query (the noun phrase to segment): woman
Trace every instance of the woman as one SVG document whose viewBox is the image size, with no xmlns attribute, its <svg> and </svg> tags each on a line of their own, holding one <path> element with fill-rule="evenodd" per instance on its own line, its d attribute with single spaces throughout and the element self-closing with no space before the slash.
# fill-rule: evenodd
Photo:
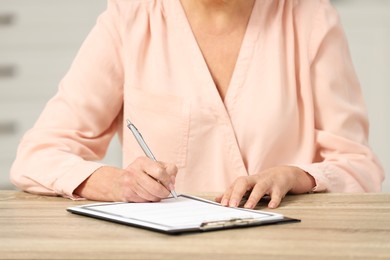
<svg viewBox="0 0 390 260">
<path fill-rule="evenodd" d="M 350 58 L 347 43 L 336 12 L 327 0 L 180 0 L 129 1 L 109 0 L 107 10 L 100 16 L 96 25 L 84 43 L 69 71 L 62 81 L 57 95 L 50 100 L 35 126 L 24 136 L 10 175 L 15 185 L 28 192 L 105 201 L 131 201 L 135 202 L 158 201 L 169 195 L 169 190 L 174 189 L 180 192 L 222 192 L 216 200 L 227 206 L 236 207 L 246 192 L 250 194 L 245 206 L 252 209 L 263 195 L 270 195 L 269 207 L 276 208 L 287 193 L 328 192 L 356 192 L 379 191 L 383 177 L 383 170 L 368 145 L 368 123 L 361 92 Z M 111 138 L 118 131 L 123 143 L 123 170 L 95 162 L 103 157 Z M 155 162 L 145 157 L 125 123 L 127 117 L 136 125 L 160 162 Z"/>
</svg>

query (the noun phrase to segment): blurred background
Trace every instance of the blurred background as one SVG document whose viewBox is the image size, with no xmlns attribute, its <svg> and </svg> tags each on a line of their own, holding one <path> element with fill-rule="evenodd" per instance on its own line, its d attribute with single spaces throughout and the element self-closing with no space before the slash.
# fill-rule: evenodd
<svg viewBox="0 0 390 260">
<path fill-rule="evenodd" d="M 0 189 L 14 189 L 9 180 L 9 170 L 14 159 L 19 141 L 25 131 L 31 128 L 48 99 L 55 94 L 59 82 L 68 69 L 82 42 L 94 24 L 97 17 L 106 8 L 106 0 L 0 0 Z M 368 109 L 370 121 L 370 142 L 371 146 L 381 161 L 387 174 L 390 170 L 390 116 L 386 113 L 390 113 L 390 87 L 390 6 L 390 0 L 333 0 L 332 2 L 338 10 L 349 41 L 352 56 L 362 87 Z M 118 139 L 114 138 L 104 162 L 117 166 L 121 166 L 121 151 Z M 390 180 L 386 179 L 382 190 L 390 193 Z"/>
</svg>

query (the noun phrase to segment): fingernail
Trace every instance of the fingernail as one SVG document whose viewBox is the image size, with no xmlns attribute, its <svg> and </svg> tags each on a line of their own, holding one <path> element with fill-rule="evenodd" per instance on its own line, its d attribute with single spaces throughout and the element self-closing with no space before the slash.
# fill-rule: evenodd
<svg viewBox="0 0 390 260">
<path fill-rule="evenodd" d="M 170 191 L 171 190 L 175 190 L 175 188 L 174 184 L 170 183 L 169 186 Z"/>
<path fill-rule="evenodd" d="M 223 199 L 221 203 L 221 205 L 226 206 L 228 206 L 228 199 Z"/>
<path fill-rule="evenodd" d="M 237 207 L 238 206 L 238 202 L 235 200 L 231 200 L 229 206 L 232 207 Z"/>
<path fill-rule="evenodd" d="M 274 202 L 270 202 L 268 206 L 269 208 L 273 208 L 272 209 L 277 207 L 276 203 Z"/>
<path fill-rule="evenodd" d="M 247 202 L 244 206 L 245 208 L 252 209 L 253 208 L 253 204 L 251 202 Z"/>
</svg>

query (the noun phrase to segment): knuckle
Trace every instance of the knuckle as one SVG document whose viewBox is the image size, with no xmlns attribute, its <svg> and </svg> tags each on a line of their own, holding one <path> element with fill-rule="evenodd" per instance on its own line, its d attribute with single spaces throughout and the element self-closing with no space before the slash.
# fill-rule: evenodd
<svg viewBox="0 0 390 260">
<path fill-rule="evenodd" d="M 140 156 L 136 158 L 133 162 L 134 167 L 141 169 L 143 169 L 147 166 L 146 165 L 151 162 L 150 159 L 144 156 Z"/>
<path fill-rule="evenodd" d="M 241 176 L 237 178 L 236 181 L 238 183 L 247 183 L 247 177 L 243 176 Z"/>
<path fill-rule="evenodd" d="M 160 180 L 165 178 L 166 176 L 166 172 L 165 168 L 164 168 L 160 166 L 156 167 L 155 167 L 153 171 L 153 177 L 154 177 Z"/>
<path fill-rule="evenodd" d="M 271 194 L 272 196 L 272 197 L 280 199 L 284 197 L 284 192 L 283 192 L 279 189 L 274 189 Z"/>
<path fill-rule="evenodd" d="M 134 161 L 134 163 L 140 165 L 138 164 L 143 164 L 145 162 L 145 158 L 146 157 L 141 156 L 137 157 Z"/>
<path fill-rule="evenodd" d="M 232 191 L 233 192 L 237 190 L 238 189 L 242 189 L 240 188 L 244 186 L 246 187 L 248 183 L 246 177 L 242 176 L 241 176 L 237 178 L 230 187 L 230 188 Z"/>
<path fill-rule="evenodd" d="M 158 166 L 157 168 L 156 166 L 155 172 L 157 176 L 163 176 L 165 172 L 165 168 L 164 168 L 160 166 Z"/>
</svg>

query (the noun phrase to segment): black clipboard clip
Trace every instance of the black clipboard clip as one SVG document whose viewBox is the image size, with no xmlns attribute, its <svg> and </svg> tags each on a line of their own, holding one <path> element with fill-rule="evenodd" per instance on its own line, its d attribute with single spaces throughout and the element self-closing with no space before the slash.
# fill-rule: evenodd
<svg viewBox="0 0 390 260">
<path fill-rule="evenodd" d="M 261 223 L 261 220 L 253 218 L 231 218 L 233 219 L 225 220 L 209 221 L 201 223 L 200 229 L 204 231 L 218 229 L 231 228 L 235 227 L 248 226 L 256 224 Z"/>
</svg>

